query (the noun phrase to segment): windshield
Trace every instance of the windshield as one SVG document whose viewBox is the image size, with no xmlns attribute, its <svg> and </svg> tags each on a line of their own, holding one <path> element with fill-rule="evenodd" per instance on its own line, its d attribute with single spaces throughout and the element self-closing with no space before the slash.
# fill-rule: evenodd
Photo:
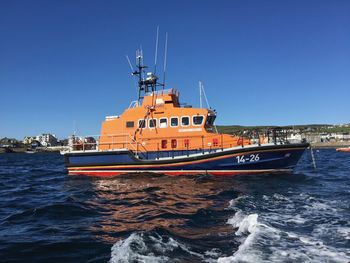
<svg viewBox="0 0 350 263">
<path fill-rule="evenodd" d="M 205 127 L 208 131 L 212 131 L 212 129 L 214 122 L 216 118 L 216 116 L 214 115 L 208 115 L 206 120 Z"/>
</svg>

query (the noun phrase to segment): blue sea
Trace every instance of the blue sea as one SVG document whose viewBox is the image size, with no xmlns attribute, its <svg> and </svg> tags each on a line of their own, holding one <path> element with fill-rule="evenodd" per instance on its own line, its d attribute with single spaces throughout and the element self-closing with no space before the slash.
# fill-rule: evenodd
<svg viewBox="0 0 350 263">
<path fill-rule="evenodd" d="M 0 262 L 194 262 L 350 262 L 350 153 L 338 153 L 333 149 L 323 149 L 314 152 L 317 168 L 313 167 L 309 150 L 306 151 L 293 174 L 250 175 L 230 177 L 216 177 L 204 175 L 171 177 L 152 174 L 135 174 L 106 179 L 67 175 L 62 157 L 58 154 L 37 153 L 33 154 L 0 154 Z"/>
</svg>

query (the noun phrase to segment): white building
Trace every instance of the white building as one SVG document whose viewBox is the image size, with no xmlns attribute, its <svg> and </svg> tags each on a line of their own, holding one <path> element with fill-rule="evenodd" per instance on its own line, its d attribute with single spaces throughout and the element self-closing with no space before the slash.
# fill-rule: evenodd
<svg viewBox="0 0 350 263">
<path fill-rule="evenodd" d="M 36 136 L 36 139 L 42 146 L 47 147 L 53 146 L 57 145 L 58 141 L 58 140 L 54 134 L 43 134 Z"/>
<path fill-rule="evenodd" d="M 297 133 L 292 133 L 291 135 L 290 133 L 287 139 L 289 142 L 294 143 L 300 143 L 302 140 L 303 139 L 301 134 Z"/>
<path fill-rule="evenodd" d="M 36 141 L 36 136 L 26 136 L 25 138 L 24 136 L 23 143 L 26 144 L 31 144 L 35 139 Z"/>
</svg>

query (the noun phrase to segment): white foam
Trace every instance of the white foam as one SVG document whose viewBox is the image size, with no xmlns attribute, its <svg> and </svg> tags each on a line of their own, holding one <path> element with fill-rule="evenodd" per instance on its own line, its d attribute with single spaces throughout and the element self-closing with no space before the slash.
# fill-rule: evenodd
<svg viewBox="0 0 350 263">
<path fill-rule="evenodd" d="M 157 257 L 150 253 L 147 254 L 147 247 L 143 239 L 143 234 L 139 234 L 133 233 L 127 239 L 118 241 L 113 245 L 112 250 L 111 256 L 110 263 L 125 263 L 133 261 L 139 261 L 147 263 L 160 262 L 165 262 L 168 258 L 164 256 Z"/>
<path fill-rule="evenodd" d="M 235 207 L 235 206 L 239 204 L 240 200 L 243 200 L 247 197 L 244 195 L 240 195 L 242 196 L 239 196 L 236 198 L 229 201 L 229 205 L 227 209 L 231 209 Z"/>
<path fill-rule="evenodd" d="M 235 216 L 228 220 L 228 223 L 232 225 L 233 225 L 234 228 L 238 228 L 238 230 L 234 233 L 239 236 L 243 234 L 244 233 L 252 233 L 256 230 L 257 224 L 258 215 L 256 214 L 251 214 L 247 216 L 246 216 L 240 211 L 238 211 L 235 215 Z"/>
<path fill-rule="evenodd" d="M 204 256 L 205 254 L 205 258 L 203 258 L 203 262 L 212 263 L 217 263 L 217 259 L 220 255 L 220 251 L 218 249 L 214 248 L 209 251 L 205 251 Z"/>
<path fill-rule="evenodd" d="M 338 234 L 347 240 L 350 240 L 350 227 L 338 227 L 337 230 Z"/>
<path fill-rule="evenodd" d="M 198 257 L 202 258 L 204 257 L 200 254 L 193 251 L 192 251 L 185 246 L 187 245 L 182 244 L 170 237 L 169 236 L 168 241 L 164 241 L 162 237 L 160 236 L 151 236 L 150 239 L 154 242 L 153 246 L 157 251 L 158 252 L 166 253 L 166 252 L 174 250 L 176 248 L 180 248 L 184 251 L 190 254 Z"/>
<path fill-rule="evenodd" d="M 244 234 L 249 234 L 242 242 L 238 249 L 233 256 L 228 257 L 224 257 L 218 258 L 218 263 L 235 262 L 256 262 L 260 258 L 253 254 L 247 253 L 247 251 L 253 243 L 258 233 L 258 214 L 251 214 L 246 216 L 239 210 L 232 218 L 228 220 L 228 223 L 231 224 L 234 228 L 238 228 L 235 233 L 237 236 L 241 236 Z"/>
<path fill-rule="evenodd" d="M 323 217 L 325 213 L 330 213 L 337 214 L 342 210 L 337 204 L 330 201 L 315 198 L 307 194 L 303 194 L 286 197 L 280 194 L 275 194 L 271 196 L 264 195 L 259 210 L 262 213 L 257 214 L 255 206 L 250 206 L 254 201 L 251 196 L 246 196 L 234 199 L 230 203 L 230 209 L 239 210 L 228 221 L 235 229 L 235 234 L 241 244 L 232 256 L 218 258 L 218 263 L 241 263 L 260 262 L 264 263 L 271 262 L 299 262 L 316 263 L 321 262 L 350 263 L 350 250 L 340 246 L 335 247 L 331 244 L 325 243 L 329 240 L 333 240 L 336 237 L 343 241 L 344 246 L 350 238 L 350 229 L 348 226 L 340 227 L 331 222 L 325 223 L 321 220 L 319 225 L 314 226 L 314 230 L 306 234 L 300 231 L 300 226 L 308 224 L 309 220 L 316 220 Z M 244 202 L 246 211 L 245 213 L 235 206 L 238 202 Z M 284 229 L 288 228 L 288 232 Z"/>
<path fill-rule="evenodd" d="M 179 248 L 187 253 L 200 258 L 200 259 L 204 259 L 204 256 L 191 250 L 184 245 L 180 243 L 174 239 L 170 237 L 165 240 L 161 236 L 157 235 L 149 236 L 146 242 L 144 233 L 132 233 L 127 239 L 116 242 L 111 249 L 111 256 L 110 263 L 138 262 L 153 263 L 168 262 L 172 260 L 165 256 L 167 253 L 172 251 L 177 248 Z M 155 252 L 157 256 L 154 254 Z"/>
<path fill-rule="evenodd" d="M 216 249 L 215 248 L 209 251 L 206 251 L 205 254 L 207 256 L 214 257 L 218 257 L 220 256 L 220 252 Z"/>
</svg>

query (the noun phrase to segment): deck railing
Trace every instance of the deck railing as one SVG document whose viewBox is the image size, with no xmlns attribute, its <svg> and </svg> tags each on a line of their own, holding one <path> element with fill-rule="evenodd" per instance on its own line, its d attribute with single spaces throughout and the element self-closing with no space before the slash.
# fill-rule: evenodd
<svg viewBox="0 0 350 263">
<path fill-rule="evenodd" d="M 122 134 L 108 134 L 102 136 L 110 138 L 107 142 L 100 142 L 100 135 L 76 136 L 71 136 L 69 140 L 70 151 L 84 151 L 98 150 L 102 146 L 106 146 L 110 150 L 116 149 L 116 146 L 121 146 L 117 148 L 123 148 L 132 150 L 136 155 L 143 155 L 147 152 L 145 148 L 142 143 L 138 142 L 129 134 L 124 133 Z"/>
</svg>

